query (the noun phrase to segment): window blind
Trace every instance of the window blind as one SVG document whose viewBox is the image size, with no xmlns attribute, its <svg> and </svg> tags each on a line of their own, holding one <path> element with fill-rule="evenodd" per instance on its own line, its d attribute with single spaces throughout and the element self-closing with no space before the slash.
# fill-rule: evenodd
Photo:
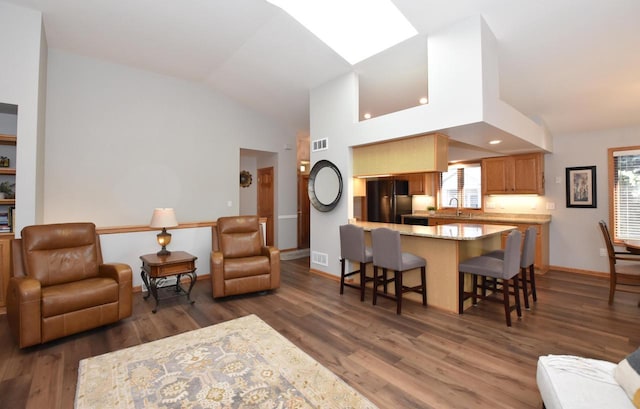
<svg viewBox="0 0 640 409">
<path fill-rule="evenodd" d="M 441 174 L 441 207 L 456 207 L 454 203 L 450 203 L 453 198 L 459 199 L 459 207 L 477 209 L 481 208 L 481 164 L 476 163 L 470 164 L 458 164 L 449 166 L 448 171 Z"/>
<path fill-rule="evenodd" d="M 613 151 L 613 198 L 614 240 L 636 239 L 640 239 L 640 149 L 621 150 Z"/>
</svg>

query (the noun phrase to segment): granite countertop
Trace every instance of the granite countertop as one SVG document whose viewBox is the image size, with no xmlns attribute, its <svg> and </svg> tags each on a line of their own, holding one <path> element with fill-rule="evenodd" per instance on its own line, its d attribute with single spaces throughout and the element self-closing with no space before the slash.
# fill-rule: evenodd
<svg viewBox="0 0 640 409">
<path fill-rule="evenodd" d="M 516 226 L 466 223 L 456 223 L 433 226 L 427 226 L 409 225 L 388 223 L 368 222 L 357 221 L 354 224 L 361 227 L 366 231 L 370 231 L 377 228 L 385 227 L 397 231 L 402 235 L 452 240 L 473 240 L 480 239 L 512 230 L 516 229 Z"/>
<path fill-rule="evenodd" d="M 449 213 L 437 213 L 433 215 L 426 212 L 417 211 L 416 213 L 403 215 L 404 217 L 423 218 L 459 219 L 461 223 L 468 223 L 468 221 L 476 221 L 489 222 L 493 221 L 503 223 L 520 223 L 543 224 L 551 223 L 551 215 L 541 214 L 517 214 L 495 213 L 471 214 L 466 214 L 459 216 Z"/>
</svg>

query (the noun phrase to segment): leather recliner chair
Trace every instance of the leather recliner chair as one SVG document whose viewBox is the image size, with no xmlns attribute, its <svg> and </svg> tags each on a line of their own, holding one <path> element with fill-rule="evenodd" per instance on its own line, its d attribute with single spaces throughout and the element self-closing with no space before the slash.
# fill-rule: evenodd
<svg viewBox="0 0 640 409">
<path fill-rule="evenodd" d="M 277 248 L 270 246 L 265 246 L 258 216 L 220 217 L 212 228 L 211 278 L 213 298 L 270 290 L 280 287 L 280 253 Z"/>
<path fill-rule="evenodd" d="M 12 275 L 8 283 L 7 302 L 7 313 L 10 329 L 20 348 L 38 344 L 118 321 L 132 314 L 132 270 L 127 264 L 103 264 L 99 239 L 93 223 L 65 223 L 57 224 L 26 226 L 21 233 L 21 239 L 12 240 Z"/>
</svg>

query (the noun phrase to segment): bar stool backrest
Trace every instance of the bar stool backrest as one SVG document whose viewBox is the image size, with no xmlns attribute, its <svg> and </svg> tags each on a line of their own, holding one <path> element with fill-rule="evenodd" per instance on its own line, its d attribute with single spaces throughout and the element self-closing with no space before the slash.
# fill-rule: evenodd
<svg viewBox="0 0 640 409">
<path fill-rule="evenodd" d="M 520 272 L 521 256 L 520 251 L 522 240 L 522 234 L 519 230 L 514 230 L 509 233 L 506 241 L 503 265 L 502 277 L 500 278 L 509 279 Z"/>
<path fill-rule="evenodd" d="M 364 228 L 351 224 L 347 224 L 339 226 L 340 232 L 340 238 L 341 258 L 350 261 L 363 263 L 367 262 L 366 257 L 366 251 L 364 233 Z"/>
<path fill-rule="evenodd" d="M 402 272 L 402 256 L 400 238 L 399 232 L 386 228 L 378 228 L 371 231 L 372 238 L 373 262 L 376 266 Z"/>
</svg>

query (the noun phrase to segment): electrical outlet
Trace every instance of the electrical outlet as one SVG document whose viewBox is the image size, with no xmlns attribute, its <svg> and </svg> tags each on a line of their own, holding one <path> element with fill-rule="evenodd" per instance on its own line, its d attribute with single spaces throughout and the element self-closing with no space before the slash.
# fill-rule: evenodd
<svg viewBox="0 0 640 409">
<path fill-rule="evenodd" d="M 601 258 L 602 257 L 607 257 L 607 252 L 605 248 L 600 248 L 599 250 Z"/>
<path fill-rule="evenodd" d="M 546 205 L 546 209 L 549 210 L 554 210 L 555 208 L 555 203 L 551 202 L 547 202 Z"/>
</svg>

